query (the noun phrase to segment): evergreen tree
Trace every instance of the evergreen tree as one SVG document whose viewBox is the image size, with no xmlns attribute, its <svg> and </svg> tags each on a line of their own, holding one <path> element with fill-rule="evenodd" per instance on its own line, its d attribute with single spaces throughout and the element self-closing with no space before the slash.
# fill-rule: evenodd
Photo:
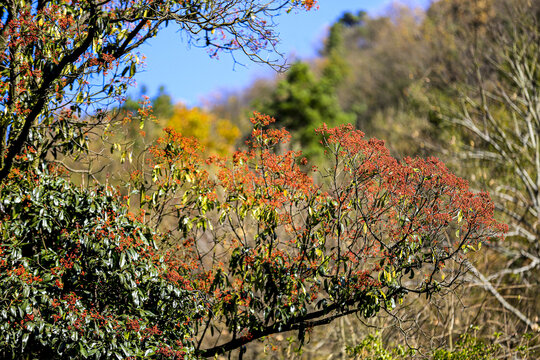
<svg viewBox="0 0 540 360">
<path fill-rule="evenodd" d="M 290 129 L 293 136 L 293 147 L 301 147 L 304 154 L 308 157 L 318 157 L 322 154 L 318 146 L 320 139 L 314 131 L 318 127 L 325 123 L 330 126 L 334 126 L 346 123 L 351 123 L 355 120 L 353 115 L 342 110 L 335 92 L 334 83 L 336 72 L 332 71 L 332 77 L 317 78 L 307 63 L 299 62 L 291 67 L 285 79 L 279 83 L 270 100 L 263 108 L 263 112 L 268 114 L 278 119 L 277 125 Z"/>
</svg>

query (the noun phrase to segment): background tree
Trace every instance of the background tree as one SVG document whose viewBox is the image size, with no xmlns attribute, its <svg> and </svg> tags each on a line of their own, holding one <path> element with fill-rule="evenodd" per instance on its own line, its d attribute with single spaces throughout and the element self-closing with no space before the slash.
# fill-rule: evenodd
<svg viewBox="0 0 540 360">
<path fill-rule="evenodd" d="M 540 233 L 540 146 L 539 142 L 540 126 L 540 96 L 538 86 L 540 78 L 539 63 L 539 47 L 540 35 L 538 17 L 540 10 L 536 4 L 518 2 L 498 4 L 505 10 L 502 20 L 487 26 L 493 42 L 493 47 L 470 48 L 474 62 L 470 71 L 474 73 L 469 82 L 458 87 L 461 101 L 452 108 L 447 108 L 442 117 L 465 130 L 465 137 L 470 141 L 459 148 L 460 155 L 472 162 L 480 170 L 472 174 L 478 185 L 492 189 L 497 209 L 511 226 L 511 240 L 491 248 L 498 260 L 475 274 L 481 283 L 503 307 L 519 319 L 522 325 L 515 324 L 516 328 L 538 330 L 538 313 L 540 309 L 534 302 L 506 300 L 515 296 L 515 291 L 504 289 L 513 286 L 520 286 L 520 294 L 524 299 L 537 297 L 538 271 L 540 264 L 539 241 Z M 499 290 L 496 284 L 502 282 Z"/>
<path fill-rule="evenodd" d="M 332 126 L 353 122 L 354 118 L 352 114 L 345 113 L 340 107 L 333 84 L 341 76 L 340 72 L 344 69 L 339 69 L 341 65 L 329 63 L 325 69 L 335 69 L 328 72 L 328 77 L 322 76 L 319 80 L 306 63 L 298 62 L 289 69 L 285 79 L 279 82 L 268 100 L 263 101 L 262 111 L 280 119 L 278 125 L 283 126 L 293 131 L 293 146 L 295 150 L 301 149 L 307 157 L 322 156 L 319 145 L 320 137 L 315 133 L 315 129 L 325 123 Z"/>
<path fill-rule="evenodd" d="M 424 75 L 430 71 L 429 56 L 429 46 L 422 33 L 423 13 L 403 7 L 395 7 L 382 17 L 369 17 L 364 12 L 344 14 L 331 26 L 325 43 L 320 43 L 321 57 L 305 62 L 309 69 L 302 69 L 304 76 L 297 76 L 300 80 L 295 90 L 292 81 L 285 79 L 273 79 L 269 81 L 259 81 L 252 87 L 218 103 L 212 107 L 221 114 L 225 114 L 239 124 L 252 107 L 275 116 L 280 121 L 296 111 L 304 113 L 295 115 L 308 119 L 297 123 L 304 124 L 308 120 L 317 125 L 318 113 L 333 121 L 335 117 L 347 116 L 346 122 L 353 122 L 370 136 L 386 139 L 394 156 L 426 154 L 438 132 L 434 131 L 428 119 L 431 107 L 424 90 Z M 321 109 L 317 108 L 317 103 L 327 104 Z M 308 98 L 316 105 L 307 106 Z M 312 137 L 312 133 L 307 132 L 307 137 Z"/>
<path fill-rule="evenodd" d="M 218 118 L 213 114 L 196 107 L 189 109 L 179 103 L 174 109 L 172 115 L 165 124 L 186 137 L 193 137 L 197 139 L 207 154 L 229 155 L 233 153 L 241 134 L 239 128 L 230 121 L 226 119 L 222 119 Z"/>
</svg>

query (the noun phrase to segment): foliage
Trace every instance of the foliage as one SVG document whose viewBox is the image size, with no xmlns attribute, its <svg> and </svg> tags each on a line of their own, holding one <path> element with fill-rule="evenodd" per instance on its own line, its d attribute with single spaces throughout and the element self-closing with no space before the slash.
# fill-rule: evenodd
<svg viewBox="0 0 540 360">
<path fill-rule="evenodd" d="M 408 292 L 431 294 L 451 284 L 459 274 L 444 267 L 450 261 L 460 262 L 460 255 L 505 230 L 492 218 L 493 209 L 486 194 L 470 194 L 466 183 L 452 175 L 437 159 L 407 159 L 401 162 L 391 158 L 380 140 L 363 140 L 363 134 L 349 126 L 319 129 L 335 165 L 321 175 L 330 181 L 318 186 L 299 166 L 301 154 L 291 151 L 280 154 L 273 151 L 290 137 L 285 130 L 267 128 L 274 119 L 256 114 L 249 149 L 235 153 L 230 162 L 216 156 L 209 159 L 215 168 L 215 178 L 207 168 L 196 140 L 182 137 L 170 129 L 152 150 L 152 188 L 142 197 L 146 210 L 135 218 L 112 189 L 98 187 L 94 190 L 82 190 L 47 172 L 29 172 L 22 178 L 16 168 L 0 189 L 2 203 L 1 302 L 3 356 L 64 357 L 124 357 L 133 356 L 174 357 L 211 356 L 236 349 L 254 340 L 275 333 L 297 330 L 302 344 L 306 331 L 353 312 L 367 318 L 374 316 L 382 309 L 394 309 Z M 175 244 L 164 259 L 157 254 L 154 242 Z M 165 230 L 159 225 L 164 217 L 174 217 L 174 227 Z M 216 332 L 222 334 L 219 343 L 211 342 Z"/>
<path fill-rule="evenodd" d="M 186 244 L 192 245 L 191 255 L 197 265 L 199 277 L 197 288 L 206 293 L 210 308 L 204 323 L 208 331 L 200 334 L 198 348 L 204 349 L 205 344 L 220 333 L 221 344 L 201 351 L 206 357 L 237 348 L 255 339 L 284 331 L 297 330 L 301 340 L 310 328 L 328 323 L 338 317 L 356 312 L 367 319 L 382 310 L 395 308 L 407 293 L 423 293 L 428 295 L 452 284 L 460 274 L 444 267 L 448 261 L 460 261 L 460 254 L 479 248 L 480 243 L 504 231 L 504 227 L 492 219 L 493 208 L 487 195 L 470 193 L 466 183 L 452 175 L 437 159 L 406 159 L 400 162 L 391 157 L 381 141 L 363 139 L 363 134 L 349 126 L 319 129 L 333 163 L 328 171 L 315 171 L 314 176 L 321 176 L 324 184 L 316 185 L 312 177 L 301 171 L 299 165 L 304 161 L 300 153 L 289 151 L 282 154 L 274 152 L 290 137 L 286 131 L 267 127 L 274 120 L 267 116 L 257 115 L 253 118 L 254 128 L 248 150 L 235 153 L 231 163 L 216 156 L 209 160 L 217 168 L 215 177 L 205 169 L 195 140 L 183 138 L 170 129 L 153 152 L 152 175 L 154 186 L 145 193 L 148 218 L 158 225 L 167 217 L 171 218 L 169 231 L 176 240 L 172 244 L 185 243 L 177 249 L 182 255 L 188 251 Z"/>
<path fill-rule="evenodd" d="M 155 241 L 161 236 L 132 216 L 113 189 L 101 187 L 88 191 L 79 189 L 68 182 L 47 172 L 26 173 L 22 178 L 15 170 L 9 179 L 0 188 L 1 239 L 0 252 L 0 353 L 3 358 L 83 358 L 170 357 L 174 355 L 181 357 L 194 351 L 189 341 L 195 330 L 189 325 L 192 318 L 200 317 L 204 307 L 195 291 L 176 281 L 183 270 L 169 266 L 157 253 Z"/>
<path fill-rule="evenodd" d="M 502 355 L 501 350 L 501 345 L 493 343 L 489 344 L 482 340 L 468 333 L 464 333 L 453 349 L 444 348 L 436 350 L 424 358 L 435 360 L 488 360 L 497 358 Z M 359 360 L 361 359 L 378 360 L 400 360 L 414 358 L 415 355 L 419 355 L 412 349 L 406 349 L 400 345 L 394 347 L 384 345 L 380 333 L 366 336 L 358 345 L 347 347 L 347 353 L 349 357 Z M 526 349 L 522 349 L 521 355 L 527 355 Z"/>
<path fill-rule="evenodd" d="M 347 355 L 351 358 L 359 359 L 382 360 L 391 360 L 406 359 L 408 355 L 414 355 L 414 350 L 405 350 L 401 345 L 391 349 L 385 348 L 378 332 L 374 335 L 371 334 L 367 336 L 357 345 L 347 347 Z"/>
<path fill-rule="evenodd" d="M 180 104 L 175 107 L 171 117 L 167 120 L 167 126 L 187 137 L 196 137 L 207 154 L 217 154 L 221 155 L 232 154 L 236 144 L 240 136 L 240 130 L 232 123 L 228 120 L 218 118 L 214 115 L 196 107 L 189 109 Z"/>
<path fill-rule="evenodd" d="M 500 348 L 500 346 L 493 344 L 487 344 L 483 341 L 468 334 L 465 334 L 461 336 L 456 349 L 452 351 L 442 349 L 435 351 L 432 358 L 436 360 L 489 360 L 494 358 Z"/>
</svg>

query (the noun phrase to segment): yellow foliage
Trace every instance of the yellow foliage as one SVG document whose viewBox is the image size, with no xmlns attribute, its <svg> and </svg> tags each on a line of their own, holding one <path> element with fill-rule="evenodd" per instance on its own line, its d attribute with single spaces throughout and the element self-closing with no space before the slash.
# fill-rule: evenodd
<svg viewBox="0 0 540 360">
<path fill-rule="evenodd" d="M 206 112 L 198 107 L 188 108 L 184 104 L 180 104 L 175 107 L 173 115 L 167 122 L 167 126 L 172 128 L 179 132 L 184 136 L 197 138 L 203 146 L 207 154 L 215 154 L 224 155 L 232 153 L 235 149 L 235 145 L 241 134 L 240 129 L 227 119 L 221 119 L 210 113 Z"/>
</svg>

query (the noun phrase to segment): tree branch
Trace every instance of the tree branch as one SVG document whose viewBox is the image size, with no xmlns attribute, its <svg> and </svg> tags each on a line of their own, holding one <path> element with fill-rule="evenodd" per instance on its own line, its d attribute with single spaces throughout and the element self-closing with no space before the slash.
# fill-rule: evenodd
<svg viewBox="0 0 540 360">
<path fill-rule="evenodd" d="M 277 323 L 252 332 L 248 335 L 231 340 L 227 343 L 200 351 L 198 355 L 206 358 L 225 353 L 236 349 L 254 340 L 277 333 L 281 333 L 294 330 L 304 331 L 314 327 L 328 324 L 338 318 L 355 313 L 361 310 L 359 307 L 354 309 L 345 311 L 332 315 L 323 318 L 318 320 L 310 321 L 310 320 L 327 314 L 333 310 L 328 309 L 309 314 L 304 317 L 294 320 L 288 324 L 279 324 Z"/>
<path fill-rule="evenodd" d="M 496 299 L 505 309 L 509 311 L 517 317 L 529 327 L 536 332 L 540 331 L 540 326 L 526 316 L 519 310 L 507 302 L 484 275 L 471 263 L 467 260 L 465 260 L 464 263 L 468 270 L 476 276 L 480 281 L 480 285 L 485 289 L 491 293 Z"/>
</svg>

